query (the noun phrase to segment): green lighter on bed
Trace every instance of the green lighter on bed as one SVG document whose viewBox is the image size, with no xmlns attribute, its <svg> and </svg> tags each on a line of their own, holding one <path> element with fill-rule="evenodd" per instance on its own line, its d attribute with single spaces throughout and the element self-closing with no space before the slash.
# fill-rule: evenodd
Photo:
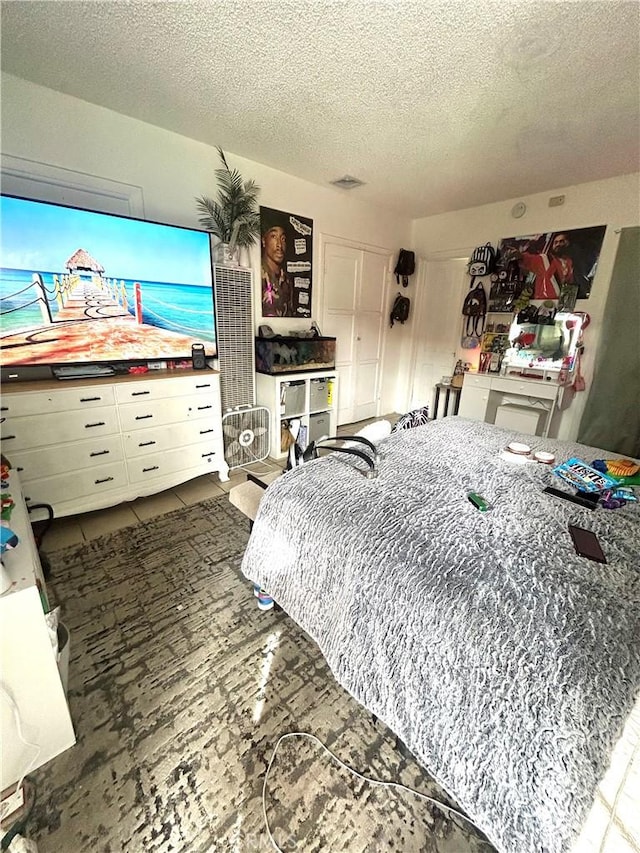
<svg viewBox="0 0 640 853">
<path fill-rule="evenodd" d="M 469 492 L 467 496 L 468 498 L 475 507 L 482 512 L 487 511 L 489 506 L 485 499 L 481 496 L 474 492 Z"/>
</svg>

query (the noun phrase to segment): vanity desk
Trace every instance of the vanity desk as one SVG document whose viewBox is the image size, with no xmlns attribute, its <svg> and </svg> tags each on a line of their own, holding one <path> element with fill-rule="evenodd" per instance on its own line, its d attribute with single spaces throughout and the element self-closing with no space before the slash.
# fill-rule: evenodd
<svg viewBox="0 0 640 853">
<path fill-rule="evenodd" d="M 548 437 L 553 413 L 562 401 L 564 386 L 550 380 L 482 373 L 474 374 L 465 374 L 458 413 L 462 417 L 497 424 L 544 437 Z M 529 423 L 530 427 L 523 428 L 523 421 Z"/>
</svg>

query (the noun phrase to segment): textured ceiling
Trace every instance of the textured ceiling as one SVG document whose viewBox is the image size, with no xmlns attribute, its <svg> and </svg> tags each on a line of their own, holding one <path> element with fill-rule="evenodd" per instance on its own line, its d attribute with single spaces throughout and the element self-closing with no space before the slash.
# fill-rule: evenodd
<svg viewBox="0 0 640 853">
<path fill-rule="evenodd" d="M 323 185 L 348 172 L 367 184 L 350 192 L 360 198 L 417 217 L 636 171 L 640 160 L 640 5 L 636 2 L 562 2 L 469 0 L 370 2 L 315 0 L 255 0 L 251 2 L 2 2 L 2 67 L 10 73 L 210 144 Z"/>
</svg>

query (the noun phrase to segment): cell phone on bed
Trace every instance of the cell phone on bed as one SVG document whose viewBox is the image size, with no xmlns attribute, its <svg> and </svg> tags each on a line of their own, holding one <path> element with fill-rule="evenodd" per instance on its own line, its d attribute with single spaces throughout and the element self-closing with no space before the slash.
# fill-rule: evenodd
<svg viewBox="0 0 640 853">
<path fill-rule="evenodd" d="M 568 528 L 577 554 L 600 563 L 608 563 L 596 535 L 591 531 L 569 524 Z"/>
</svg>

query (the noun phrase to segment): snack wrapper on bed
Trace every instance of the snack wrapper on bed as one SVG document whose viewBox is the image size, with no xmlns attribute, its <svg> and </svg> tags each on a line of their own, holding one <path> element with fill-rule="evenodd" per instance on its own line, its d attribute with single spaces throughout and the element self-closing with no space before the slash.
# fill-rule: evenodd
<svg viewBox="0 0 640 853">
<path fill-rule="evenodd" d="M 572 458 L 553 469 L 553 473 L 575 488 L 585 492 L 600 492 L 608 489 L 612 489 L 618 486 L 618 481 L 597 470 L 578 458 Z"/>
</svg>

